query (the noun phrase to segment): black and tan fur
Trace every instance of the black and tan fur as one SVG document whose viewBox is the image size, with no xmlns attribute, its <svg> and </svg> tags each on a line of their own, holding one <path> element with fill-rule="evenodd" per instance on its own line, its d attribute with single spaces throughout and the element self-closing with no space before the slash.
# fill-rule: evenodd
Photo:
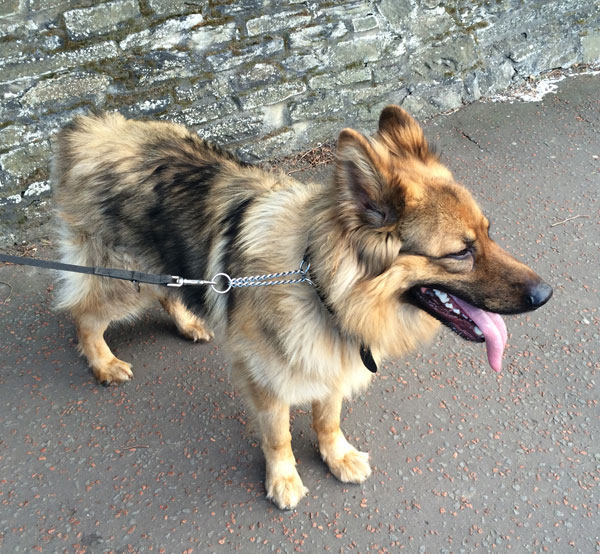
<svg viewBox="0 0 600 554">
<path fill-rule="evenodd" d="M 77 118 L 58 135 L 53 169 L 54 193 L 61 224 L 60 246 L 65 263 L 134 269 L 203 279 L 224 271 L 232 276 L 257 275 L 296 269 L 304 258 L 311 262 L 310 277 L 316 283 L 233 290 L 222 296 L 205 287 L 186 287 L 175 290 L 142 285 L 139 293 L 132 283 L 77 274 L 64 275 L 58 304 L 74 316 L 81 348 L 100 383 L 119 383 L 132 379 L 131 365 L 114 357 L 102 336 L 110 322 L 132 318 L 157 298 L 186 337 L 209 341 L 214 331 L 229 350 L 233 378 L 257 421 L 266 460 L 266 493 L 280 508 L 293 508 L 307 492 L 295 468 L 289 425 L 289 406 L 312 402 L 314 427 L 322 457 L 336 477 L 345 482 L 363 482 L 371 473 L 367 455 L 348 444 L 339 426 L 342 400 L 367 386 L 372 377 L 360 356 L 361 346 L 367 345 L 376 365 L 384 358 L 400 356 L 430 338 L 439 324 L 409 297 L 415 286 L 434 284 L 445 287 L 481 308 L 506 314 L 535 308 L 527 300 L 527 291 L 541 281 L 537 275 L 498 247 L 488 236 L 488 222 L 468 193 L 429 149 L 419 125 L 403 110 L 391 105 L 382 113 L 378 132 L 371 140 L 348 128 L 340 133 L 332 183 L 303 185 L 283 174 L 273 174 L 245 164 L 181 126 L 169 123 L 130 121 L 117 114 Z M 468 248 L 472 256 L 451 256 Z"/>
</svg>

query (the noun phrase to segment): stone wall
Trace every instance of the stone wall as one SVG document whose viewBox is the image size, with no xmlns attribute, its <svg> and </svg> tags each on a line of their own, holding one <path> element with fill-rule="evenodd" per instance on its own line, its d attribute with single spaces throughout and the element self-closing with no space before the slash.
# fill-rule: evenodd
<svg viewBox="0 0 600 554">
<path fill-rule="evenodd" d="M 438 0 L 344 0 L 338 1 L 212 0 L 3 0 L 0 4 L 0 227 L 4 245 L 47 209 L 50 136 L 75 114 L 95 110 L 118 110 L 129 116 L 167 119 L 191 125 L 202 136 L 228 145 L 249 160 L 281 156 L 331 139 L 346 124 L 371 130 L 383 105 L 396 102 L 421 118 L 471 102 L 544 71 L 600 61 L 600 7 L 595 0 L 461 0 L 443 3 Z"/>
</svg>

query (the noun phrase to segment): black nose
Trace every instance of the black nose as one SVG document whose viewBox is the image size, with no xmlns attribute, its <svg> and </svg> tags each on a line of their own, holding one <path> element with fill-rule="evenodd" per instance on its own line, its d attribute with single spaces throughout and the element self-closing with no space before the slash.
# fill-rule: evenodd
<svg viewBox="0 0 600 554">
<path fill-rule="evenodd" d="M 551 286 L 543 282 L 531 286 L 528 291 L 526 297 L 529 304 L 532 309 L 538 308 L 546 303 L 551 297 L 553 293 L 553 290 Z"/>
</svg>

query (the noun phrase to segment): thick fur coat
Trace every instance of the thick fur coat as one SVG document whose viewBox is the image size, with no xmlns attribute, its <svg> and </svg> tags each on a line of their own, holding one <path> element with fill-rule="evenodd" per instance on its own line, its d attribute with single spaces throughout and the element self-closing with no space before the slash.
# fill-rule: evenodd
<svg viewBox="0 0 600 554">
<path fill-rule="evenodd" d="M 75 264 L 133 269 L 199 279 L 223 273 L 236 277 L 296 270 L 303 259 L 309 262 L 311 283 L 238 289 L 220 296 L 208 287 L 161 288 L 142 284 L 139 292 L 132 283 L 78 274 L 64 274 L 58 304 L 75 318 L 80 346 L 100 383 L 118 383 L 132 379 L 131 365 L 114 357 L 102 335 L 111 322 L 136 317 L 151 301 L 159 300 L 185 336 L 195 340 L 209 340 L 215 332 L 231 359 L 232 377 L 258 423 L 267 466 L 266 493 L 280 508 L 294 508 L 306 491 L 295 468 L 289 428 L 289 405 L 312 402 L 314 426 L 323 458 L 335 476 L 346 482 L 361 482 L 371 474 L 367 455 L 349 445 L 339 427 L 341 400 L 366 387 L 383 359 L 400 356 L 429 339 L 441 321 L 467 339 L 484 340 L 468 315 L 471 308 L 494 313 L 515 313 L 537 308 L 549 298 L 551 291 L 532 270 L 512 258 L 488 237 L 489 223 L 474 201 L 429 148 L 419 125 L 402 109 L 392 105 L 382 112 L 378 133 L 370 139 L 348 128 L 339 137 L 332 182 L 304 185 L 283 174 L 270 173 L 244 163 L 181 126 L 169 123 L 131 121 L 117 114 L 77 118 L 57 136 L 53 168 L 54 193 L 60 224 L 60 245 L 63 261 Z M 436 302 L 432 292 L 454 295 L 470 308 L 447 314 Z M 499 323 L 482 333 L 497 348 L 507 342 Z"/>
</svg>

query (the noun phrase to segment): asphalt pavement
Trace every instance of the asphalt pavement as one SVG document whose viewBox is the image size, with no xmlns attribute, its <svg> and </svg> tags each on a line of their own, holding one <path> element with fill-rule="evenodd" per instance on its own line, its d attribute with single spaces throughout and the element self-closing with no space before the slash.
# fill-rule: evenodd
<svg viewBox="0 0 600 554">
<path fill-rule="evenodd" d="M 307 408 L 293 411 L 293 444 L 301 475 L 310 492 L 295 511 L 281 511 L 265 499 L 263 457 L 240 400 L 229 381 L 227 360 L 218 342 L 202 345 L 186 342 L 158 307 L 136 323 L 110 328 L 106 340 L 120 358 L 134 363 L 135 379 L 127 385 L 105 388 L 95 383 L 84 359 L 77 354 L 73 322 L 52 310 L 54 277 L 49 271 L 0 264 L 0 552 L 80 553 L 385 552 L 429 554 L 488 553 L 600 553 L 600 435 L 598 377 L 600 366 L 600 74 L 567 78 L 539 102 L 479 102 L 427 123 L 426 131 L 457 178 L 470 188 L 491 220 L 494 238 L 554 286 L 554 296 L 547 305 L 532 314 L 506 317 L 510 337 L 502 373 L 496 374 L 487 367 L 484 348 L 444 331 L 423 351 L 382 366 L 369 390 L 344 406 L 343 427 L 351 442 L 370 453 L 374 473 L 364 485 L 343 485 L 332 476 L 319 458 Z M 293 174 L 298 178 L 327 179 L 332 167 L 322 166 Z M 36 257 L 57 257 L 51 245 L 38 244 Z"/>
</svg>

